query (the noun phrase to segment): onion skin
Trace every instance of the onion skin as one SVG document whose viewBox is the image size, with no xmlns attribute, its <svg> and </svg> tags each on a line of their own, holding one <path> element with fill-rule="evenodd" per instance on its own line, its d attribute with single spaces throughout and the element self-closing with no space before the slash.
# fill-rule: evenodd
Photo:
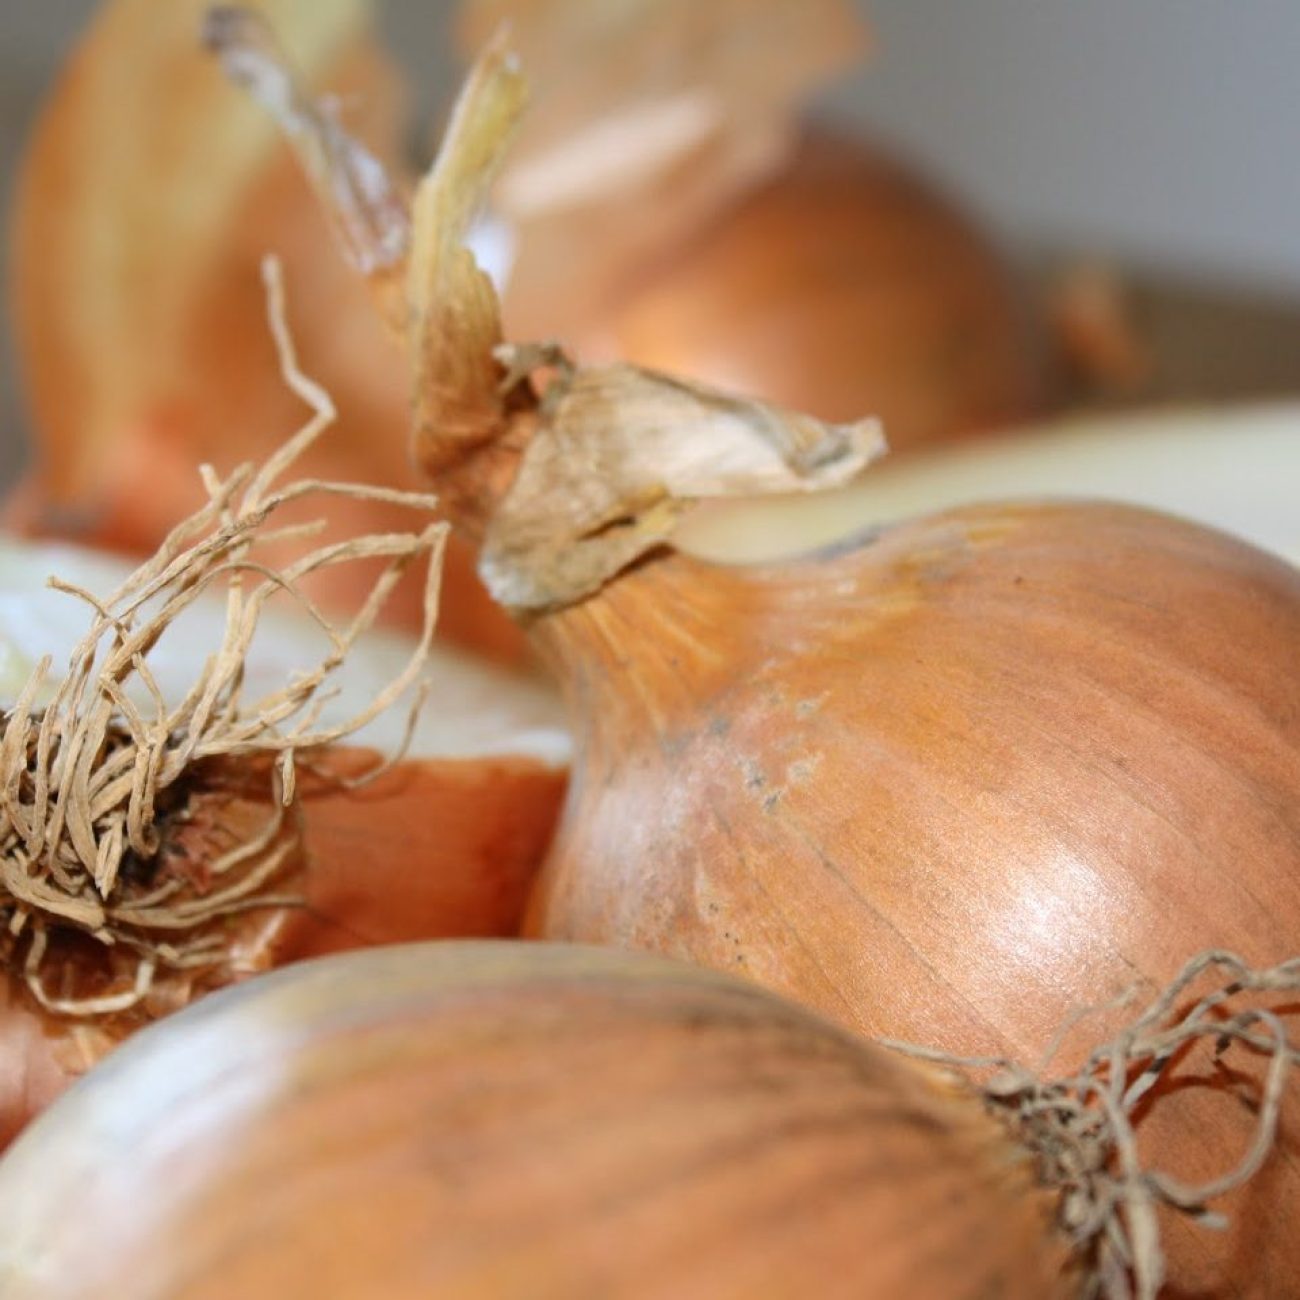
<svg viewBox="0 0 1300 1300">
<path fill-rule="evenodd" d="M 1079 1294 L 1051 1225 L 1052 1199 L 1034 1185 L 1032 1164 L 974 1098 L 952 1082 L 860 1042 L 754 988 L 649 958 L 536 945 L 440 944 L 376 951 L 313 963 L 219 995 L 140 1037 L 82 1083 L 12 1149 L 0 1167 L 0 1251 L 10 1300 L 130 1294 L 171 1300 L 298 1295 L 337 1300 L 497 1297 L 680 1297 L 684 1300 L 801 1296 L 1052 1297 Z"/>
<path fill-rule="evenodd" d="M 301 880 L 293 882 L 305 905 L 289 912 L 273 943 L 275 965 L 355 947 L 449 937 L 493 937 L 517 935 L 534 873 L 549 843 L 567 782 L 566 772 L 531 758 L 505 756 L 474 759 L 406 759 L 365 787 L 343 790 L 330 777 L 357 777 L 382 759 L 374 752 L 342 746 L 322 756 L 321 775 L 304 775 L 299 793 L 303 859 Z M 244 794 L 237 812 L 221 805 L 222 795 L 200 817 L 264 816 L 267 785 L 262 782 L 257 801 Z M 181 833 L 198 833 L 192 822 Z"/>
<path fill-rule="evenodd" d="M 755 396 L 835 422 L 878 416 L 895 451 L 1026 420 L 1039 409 L 1043 396 L 1033 337 L 1008 272 L 977 226 L 910 170 L 858 138 L 811 128 L 783 169 L 688 240 L 636 274 L 574 341 L 580 357 L 610 356 Z"/>
<path fill-rule="evenodd" d="M 648 560 L 587 601 L 539 621 L 535 635 L 566 684 L 581 756 L 563 821 L 530 906 L 529 934 L 651 950 L 746 974 L 859 1030 L 932 1043 L 952 1052 L 1034 1058 L 1076 1007 L 1103 1003 L 1137 979 L 1158 987 L 1192 950 L 1225 946 L 1266 962 L 1293 949 L 1300 910 L 1300 572 L 1239 542 L 1175 519 L 1124 506 L 1029 504 L 959 508 L 772 569 L 719 568 L 675 553 Z M 1299 1190 L 1293 1125 L 1281 1152 L 1246 1191 L 1224 1199 L 1234 1227 L 1223 1235 L 1170 1228 L 1171 1283 L 1198 1295 L 1281 1295 L 1296 1275 L 1295 1245 L 1261 1227 Z M 1163 1166 L 1190 1177 L 1230 1167 L 1247 1146 L 1260 1073 L 1247 1057 L 1151 1115 L 1139 1132 Z"/>
<path fill-rule="evenodd" d="M 406 759 L 362 789 L 346 790 L 329 777 L 357 777 L 381 758 L 372 751 L 340 747 L 320 757 L 321 775 L 303 774 L 294 816 L 300 841 L 293 863 L 274 888 L 276 896 L 300 898 L 302 906 L 265 908 L 231 918 L 229 944 L 235 971 L 224 965 L 197 978 L 194 996 L 236 977 L 241 961 L 256 970 L 345 949 L 422 939 L 507 936 L 517 934 L 532 878 L 549 841 L 566 785 L 564 771 L 529 758 Z M 86 1065 L 65 1035 L 73 1022 L 43 1011 L 27 996 L 19 975 L 7 975 L 0 1010 L 0 1149 L 80 1073 Z M 183 816 L 165 830 L 161 868 L 202 870 L 204 861 L 257 833 L 270 816 L 270 774 L 242 764 L 210 769 L 194 784 Z M 95 1045 L 96 1052 L 169 1008 L 147 1006 L 103 1026 L 109 1037 Z M 74 953 L 78 982 L 103 983 L 102 947 L 89 941 Z"/>
</svg>

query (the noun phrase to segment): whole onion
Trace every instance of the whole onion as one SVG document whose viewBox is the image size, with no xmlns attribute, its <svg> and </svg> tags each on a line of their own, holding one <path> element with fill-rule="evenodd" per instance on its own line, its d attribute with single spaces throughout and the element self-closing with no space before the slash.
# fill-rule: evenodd
<svg viewBox="0 0 1300 1300">
<path fill-rule="evenodd" d="M 835 421 L 876 414 L 896 450 L 1021 421 L 1045 398 L 1040 341 L 1003 258 L 974 217 L 881 143 L 805 121 L 807 98 L 833 76 L 857 69 L 873 38 L 857 7 L 840 0 L 718 0 L 704 8 L 688 0 L 631 0 L 600 8 L 580 0 L 464 0 L 460 7 L 460 49 L 474 58 L 504 21 L 529 83 L 529 107 L 493 190 L 492 214 L 509 234 L 514 257 L 499 280 L 506 329 L 512 338 L 558 338 L 585 363 L 619 358 L 767 399 Z"/>
<path fill-rule="evenodd" d="M 813 128 L 805 133 L 792 157 L 778 172 L 648 265 L 631 269 L 598 317 L 573 335 L 573 347 L 585 360 L 612 356 L 760 397 L 837 422 L 870 413 L 880 418 L 895 451 L 1022 423 L 1045 399 L 1036 341 L 1008 269 L 977 225 L 896 157 L 848 134 Z"/>
<path fill-rule="evenodd" d="M 1064 1238 L 1053 1229 L 1054 1197 L 1036 1185 L 1034 1161 L 972 1093 L 954 1080 L 892 1056 L 752 987 L 656 959 L 545 945 L 437 943 L 324 959 L 226 991 L 138 1036 L 34 1124 L 0 1164 L 0 1272 L 9 1300 L 125 1295 L 182 1299 L 307 1295 L 339 1300 L 616 1297 L 892 1296 L 1033 1298 L 1080 1294 Z"/>
<path fill-rule="evenodd" d="M 962 1052 L 1028 1054 L 1078 1007 L 1107 1000 L 1135 978 L 1154 986 L 1172 975 L 1182 952 L 1214 945 L 1267 961 L 1293 944 L 1300 904 L 1300 573 L 1244 544 L 1171 518 L 1117 505 L 968 506 L 889 528 L 876 537 L 767 569 L 713 567 L 677 554 L 650 559 L 578 605 L 540 619 L 534 633 L 567 689 L 581 757 L 565 814 L 529 910 L 531 934 L 649 949 L 744 973 L 865 1032 L 903 1035 Z M 1269 1200 L 1290 1195 L 1293 1135 L 1257 1196 L 1232 1209 L 1234 1232 L 1170 1245 L 1174 1281 L 1213 1294 L 1272 1295 L 1296 1263 L 1285 1240 L 1249 1229 Z M 1240 1094 L 1193 1091 L 1154 1118 L 1143 1137 L 1191 1173 L 1237 1147 L 1259 1079 L 1236 1075 Z M 1242 1252 L 1252 1255 L 1252 1290 L 1231 1291 Z"/>
</svg>

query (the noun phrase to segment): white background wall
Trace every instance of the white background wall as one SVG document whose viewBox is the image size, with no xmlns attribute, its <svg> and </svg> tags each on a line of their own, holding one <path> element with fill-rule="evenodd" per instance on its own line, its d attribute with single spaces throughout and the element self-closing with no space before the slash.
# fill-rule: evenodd
<svg viewBox="0 0 1300 1300">
<path fill-rule="evenodd" d="M 871 125 L 877 133 L 904 144 L 1010 236 L 1038 244 L 1086 248 L 1213 280 L 1238 280 L 1300 300 L 1300 0 L 878 0 L 869 6 L 880 38 L 874 64 L 826 97 L 826 111 Z M 22 135 L 63 49 L 93 7 L 92 0 L 0 0 L 0 202 L 5 202 Z M 450 9 L 449 0 L 383 0 L 386 23 L 404 54 L 426 80 L 430 105 L 445 102 L 453 72 L 438 39 Z M 0 378 L 0 468 L 13 461 L 21 440 L 6 342 Z"/>
</svg>

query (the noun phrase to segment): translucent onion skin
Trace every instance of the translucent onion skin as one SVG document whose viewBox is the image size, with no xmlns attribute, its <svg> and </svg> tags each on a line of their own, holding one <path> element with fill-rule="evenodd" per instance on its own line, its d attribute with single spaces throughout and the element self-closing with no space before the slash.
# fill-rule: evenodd
<svg viewBox="0 0 1300 1300">
<path fill-rule="evenodd" d="M 626 279 L 626 285 L 575 340 L 580 357 L 608 355 L 759 397 L 836 422 L 874 415 L 881 419 L 895 451 L 1023 421 L 1038 411 L 1046 395 L 1041 356 L 1036 355 L 1031 323 L 1001 257 L 969 217 L 908 168 L 863 140 L 819 128 L 808 130 L 786 167 L 678 247 Z"/>
<path fill-rule="evenodd" d="M 1052 1225 L 1053 1199 L 1035 1186 L 1033 1166 L 981 1104 L 952 1081 L 862 1043 L 753 987 L 653 958 L 547 945 L 439 943 L 323 959 L 216 996 L 135 1039 L 35 1124 L 0 1164 L 0 1267 L 8 1300 L 125 1296 L 174 1300 L 312 1296 L 314 1300 L 571 1300 L 574 1296 L 691 1300 L 922 1296 L 943 1300 L 1034 1299 L 1079 1294 Z"/>
<path fill-rule="evenodd" d="M 1185 952 L 1218 946 L 1270 963 L 1293 949 L 1300 920 L 1300 571 L 1223 535 L 1142 509 L 1105 504 L 1028 504 L 960 507 L 773 568 L 724 568 L 672 553 L 648 559 L 581 604 L 540 620 L 535 634 L 567 686 L 580 755 L 562 825 L 532 900 L 527 930 L 535 936 L 653 950 L 746 974 L 855 1028 L 976 1054 L 998 1051 L 1033 1060 L 1075 1008 L 1104 1002 L 1138 979 L 1156 987 L 1175 973 Z M 1274 1296 L 1287 1292 L 1300 1269 L 1300 1243 L 1262 1227 L 1300 1191 L 1296 1137 L 1283 1131 L 1282 1148 L 1253 1187 L 1225 1199 L 1227 1234 L 1169 1232 L 1170 1278 L 1176 1294 Z M 1249 1101 L 1262 1073 L 1247 1055 L 1147 1118 L 1140 1133 L 1163 1167 L 1194 1177 L 1230 1168 L 1251 1140 Z"/>
</svg>

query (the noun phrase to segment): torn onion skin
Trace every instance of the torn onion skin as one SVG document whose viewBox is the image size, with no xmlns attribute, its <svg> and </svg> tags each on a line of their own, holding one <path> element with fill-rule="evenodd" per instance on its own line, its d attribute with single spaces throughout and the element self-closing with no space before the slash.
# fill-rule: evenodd
<svg viewBox="0 0 1300 1300">
<path fill-rule="evenodd" d="M 618 1297 L 622 1300 L 898 1296 L 1041 1300 L 1080 1293 L 1052 1223 L 1053 1199 L 1035 1185 L 1033 1164 L 960 1083 L 860 1042 L 753 987 L 657 959 L 550 945 L 428 944 L 325 959 L 223 993 L 140 1036 L 36 1123 L 0 1165 L 0 1242 L 9 1300 L 66 1300 L 127 1293 L 192 1300 L 232 1296 L 326 1294 L 333 1300 Z"/>
<path fill-rule="evenodd" d="M 583 360 L 614 356 L 840 422 L 870 414 L 882 420 L 893 452 L 1022 423 L 1044 408 L 1046 391 L 1032 323 L 1006 266 L 978 226 L 907 167 L 861 139 L 824 128 L 809 128 L 782 169 L 648 265 L 629 271 L 596 318 L 579 326 L 572 346 Z M 530 337 L 544 325 L 540 308 L 515 326 L 508 296 L 504 314 L 514 337 Z"/>
<path fill-rule="evenodd" d="M 1098 504 L 1028 504 L 961 507 L 769 568 L 719 567 L 672 552 L 645 559 L 588 600 L 535 621 L 534 634 L 567 690 L 581 756 L 560 830 L 532 899 L 526 931 L 537 937 L 647 949 L 747 975 L 857 1029 L 936 1044 L 955 1053 L 1033 1055 L 1077 1007 L 1103 1003 L 1134 982 L 1158 986 L 1195 947 L 1227 947 L 1267 959 L 1294 946 L 1300 891 L 1300 572 L 1214 531 L 1135 508 Z M 1223 1235 L 1169 1225 L 1170 1278 L 1177 1295 L 1281 1295 L 1296 1276 L 1295 1242 L 1268 1226 L 1300 1190 L 1294 1118 L 1257 1181 L 1222 1204 L 1233 1226 Z M 1182 1094 L 1138 1129 L 1163 1166 L 1191 1179 L 1230 1166 L 1247 1141 L 1263 1068 L 1248 1055 L 1189 1061 L 1157 1090 Z"/>
<path fill-rule="evenodd" d="M 230 920 L 227 962 L 197 973 L 188 997 L 288 962 L 346 949 L 424 939 L 510 936 L 517 934 L 531 881 L 547 845 L 564 795 L 565 771 L 537 759 L 504 755 L 470 759 L 405 759 L 368 785 L 348 790 L 336 778 L 357 778 L 381 760 L 375 751 L 341 746 L 320 756 L 314 772 L 303 771 L 288 831 L 296 840 L 292 863 L 275 881 L 274 896 L 294 900 L 290 906 L 261 907 Z M 43 1011 L 26 992 L 20 975 L 5 976 L 0 1023 L 0 1148 L 107 1048 L 169 1008 L 151 1002 L 109 1020 L 79 1021 Z M 166 825 L 159 872 L 200 872 L 213 855 L 257 834 L 270 815 L 270 781 L 263 764 L 212 765 L 193 783 L 187 803 Z M 90 939 L 71 948 L 67 993 L 83 996 L 103 990 L 106 950 Z"/>
</svg>

